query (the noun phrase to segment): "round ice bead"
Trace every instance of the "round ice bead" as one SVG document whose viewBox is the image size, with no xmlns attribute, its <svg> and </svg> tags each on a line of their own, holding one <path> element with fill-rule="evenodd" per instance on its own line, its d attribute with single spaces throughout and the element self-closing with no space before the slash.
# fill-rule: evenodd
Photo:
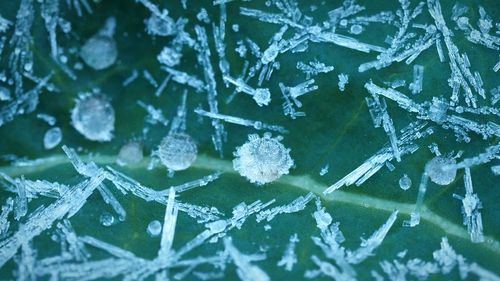
<svg viewBox="0 0 500 281">
<path fill-rule="evenodd" d="M 147 232 L 151 237 L 155 237 L 161 234 L 162 226 L 159 220 L 154 220 L 150 222 L 147 227 Z"/>
<path fill-rule="evenodd" d="M 141 143 L 133 141 L 122 146 L 119 153 L 117 160 L 117 164 L 121 165 L 122 166 L 129 165 L 133 165 L 138 163 L 142 161 L 143 157 L 143 151 Z"/>
<path fill-rule="evenodd" d="M 83 94 L 76 100 L 76 104 L 71 113 L 72 124 L 74 128 L 89 140 L 98 141 L 110 141 L 113 137 L 112 133 L 114 129 L 115 113 L 113 108 L 108 98 L 100 94 Z"/>
<path fill-rule="evenodd" d="M 43 141 L 45 149 L 51 149 L 55 147 L 61 142 L 62 138 L 62 133 L 60 128 L 59 127 L 55 127 L 50 129 L 45 133 Z"/>
<path fill-rule="evenodd" d="M 190 167 L 196 159 L 197 155 L 197 146 L 194 140 L 188 135 L 184 133 L 174 133 L 166 136 L 162 141 L 158 149 L 158 155 L 162 163 L 170 170 L 175 171 L 184 170 Z"/>
<path fill-rule="evenodd" d="M 99 34 L 97 34 L 87 40 L 83 46 L 80 51 L 80 55 L 83 60 L 87 65 L 96 70 L 101 70 L 109 67 L 114 64 L 116 60 L 118 55 L 116 43 L 112 37 Z"/>
</svg>

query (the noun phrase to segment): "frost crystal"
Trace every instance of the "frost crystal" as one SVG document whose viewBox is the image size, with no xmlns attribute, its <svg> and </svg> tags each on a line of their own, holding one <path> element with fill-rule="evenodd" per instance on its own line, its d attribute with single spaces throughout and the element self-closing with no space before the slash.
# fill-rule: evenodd
<svg viewBox="0 0 500 281">
<path fill-rule="evenodd" d="M 165 65 L 171 67 L 178 65 L 182 56 L 182 54 L 177 50 L 169 47 L 165 47 L 158 56 L 157 58 L 160 63 Z"/>
<path fill-rule="evenodd" d="M 118 55 L 116 43 L 113 37 L 114 32 L 116 24 L 116 20 L 113 18 L 109 18 L 106 22 L 104 27 L 95 35 L 88 39 L 82 47 L 80 53 L 81 57 L 87 65 L 96 70 L 101 70 L 109 67 L 114 64 L 116 60 Z"/>
<path fill-rule="evenodd" d="M 296 253 L 295 255 L 295 251 L 296 243 L 300 241 L 299 240 L 297 234 L 295 234 L 291 236 L 289 240 L 289 245 L 288 243 L 287 248 L 283 256 L 279 262 L 278 260 L 277 266 L 280 266 L 285 267 L 285 270 L 290 271 L 292 271 L 294 264 L 298 262 Z"/>
<path fill-rule="evenodd" d="M 415 64 L 413 68 L 413 81 L 414 82 L 410 83 L 409 88 L 411 90 L 412 94 L 417 94 L 421 92 L 422 90 L 423 76 L 424 70 L 424 66 Z"/>
<path fill-rule="evenodd" d="M 166 136 L 161 142 L 158 148 L 158 155 L 162 163 L 170 170 L 177 171 L 184 170 L 188 168 L 193 164 L 196 159 L 197 155 L 197 146 L 194 140 L 188 134 L 182 133 L 174 133 Z"/>
<path fill-rule="evenodd" d="M 235 79 L 229 76 L 224 76 L 224 80 L 236 86 L 237 91 L 242 92 L 243 92 L 252 96 L 256 103 L 260 106 L 267 105 L 270 103 L 271 99 L 270 93 L 269 89 L 265 88 L 259 88 L 255 89 L 251 87 L 242 80 L 241 78 Z"/>
<path fill-rule="evenodd" d="M 444 166 L 457 163 L 455 159 L 449 156 L 436 156 L 426 164 L 425 170 L 432 182 L 433 182 L 439 185 L 447 185 L 451 183 L 455 179 L 456 175 L 456 169 L 444 169 Z"/>
<path fill-rule="evenodd" d="M 226 250 L 236 266 L 237 266 L 237 273 L 241 280 L 248 281 L 269 281 L 270 279 L 268 275 L 261 269 L 257 266 L 251 264 L 248 256 L 242 254 L 232 243 L 232 238 L 225 238 L 224 243 Z"/>
<path fill-rule="evenodd" d="M 143 157 L 143 151 L 142 144 L 138 142 L 132 141 L 122 146 L 119 152 L 117 159 L 117 164 L 121 166 L 129 165 L 133 165 L 137 164 L 142 161 Z"/>
<path fill-rule="evenodd" d="M 197 114 L 211 118 L 221 120 L 229 123 L 236 124 L 249 127 L 252 127 L 257 130 L 266 130 L 275 131 L 281 133 L 286 133 L 288 132 L 284 127 L 276 125 L 272 125 L 258 121 L 251 120 L 245 119 L 239 117 L 215 113 L 208 112 L 200 108 L 196 108 L 195 111 Z"/>
<path fill-rule="evenodd" d="M 473 193 L 473 188 L 470 169 L 465 167 L 464 183 L 466 192 L 465 197 L 460 196 L 455 194 L 453 196 L 458 199 L 462 201 L 463 224 L 467 226 L 467 229 L 470 234 L 471 240 L 472 242 L 477 243 L 484 242 L 483 228 L 482 221 L 482 217 L 480 211 L 482 204 L 477 194 Z"/>
<path fill-rule="evenodd" d="M 72 124 L 75 129 L 89 140 L 98 141 L 102 142 L 111 140 L 113 136 L 115 117 L 115 112 L 108 98 L 101 94 L 96 94 L 87 93 L 79 95 L 76 104 L 71 113 Z"/>
<path fill-rule="evenodd" d="M 249 141 L 244 144 L 235 151 L 234 154 L 236 158 L 233 161 L 233 168 L 253 183 L 257 183 L 259 185 L 271 182 L 281 177 L 282 175 L 287 174 L 294 163 L 289 153 L 290 149 L 285 148 L 280 141 L 282 139 L 279 137 L 272 138 L 270 134 L 266 133 L 261 139 L 258 135 L 249 135 L 248 137 Z"/>
<path fill-rule="evenodd" d="M 345 89 L 345 87 L 348 83 L 349 75 L 347 74 L 342 73 L 338 75 L 339 82 L 338 83 L 339 90 L 343 92 Z"/>
</svg>

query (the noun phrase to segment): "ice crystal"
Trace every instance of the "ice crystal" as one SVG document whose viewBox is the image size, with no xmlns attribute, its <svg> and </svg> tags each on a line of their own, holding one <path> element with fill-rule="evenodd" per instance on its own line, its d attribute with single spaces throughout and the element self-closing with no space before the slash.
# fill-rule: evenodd
<svg viewBox="0 0 500 281">
<path fill-rule="evenodd" d="M 290 156 L 290 149 L 288 149 L 280 142 L 281 138 L 279 137 L 272 138 L 270 134 L 266 133 L 262 138 L 257 135 L 248 135 L 248 142 L 237 148 L 234 154 L 236 158 L 233 161 L 234 169 L 253 183 L 262 184 L 269 183 L 279 178 L 283 175 L 288 173 L 294 162 Z"/>
<path fill-rule="evenodd" d="M 115 112 L 109 100 L 105 95 L 101 94 L 84 93 L 79 95 L 75 106 L 71 112 L 71 118 L 73 127 L 86 138 L 90 140 L 103 142 L 105 141 L 109 141 L 113 138 L 113 134 L 115 119 Z"/>
</svg>

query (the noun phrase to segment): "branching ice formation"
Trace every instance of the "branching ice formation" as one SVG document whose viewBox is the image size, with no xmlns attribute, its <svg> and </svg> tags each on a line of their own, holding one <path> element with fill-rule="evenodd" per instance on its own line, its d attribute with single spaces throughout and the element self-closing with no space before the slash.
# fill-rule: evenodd
<svg viewBox="0 0 500 281">
<path fill-rule="evenodd" d="M 257 130 L 264 130 L 275 131 L 283 134 L 288 132 L 284 127 L 276 125 L 272 125 L 258 121 L 251 120 L 245 119 L 239 117 L 221 114 L 217 114 L 205 111 L 200 106 L 193 111 L 199 115 L 211 118 L 212 119 L 216 119 L 221 120 L 225 122 L 244 126 L 251 127 Z"/>
<path fill-rule="evenodd" d="M 357 168 L 341 179 L 326 189 L 322 194 L 328 194 L 338 189 L 343 186 L 348 186 L 355 183 L 358 187 L 362 184 L 384 166 L 386 162 L 393 159 L 394 154 L 389 143 Z M 425 137 L 433 133 L 432 127 L 427 127 L 427 129 L 423 130 L 427 124 L 424 122 L 416 122 L 410 124 L 401 131 L 401 135 L 397 142 L 397 144 L 400 149 L 401 155 L 413 153 L 419 148 L 413 141 L 419 138 Z"/>
<path fill-rule="evenodd" d="M 441 11 L 439 0 L 429 0 L 425 3 L 400 0 L 399 10 L 371 12 L 353 0 L 346 0 L 337 8 L 326 12 L 325 20 L 319 22 L 311 15 L 332 3 L 305 4 L 292 0 L 269 0 L 259 10 L 243 7 L 231 0 L 210 1 L 220 13 L 214 16 L 210 7 L 193 6 L 194 2 L 180 1 L 181 10 L 168 10 L 150 0 L 135 0 L 149 15 L 144 19 L 145 33 L 136 35 L 161 42 L 153 58 L 156 68 L 142 66 L 128 67 L 125 57 L 117 58 L 121 40 L 136 40 L 124 31 L 122 20 L 109 17 L 101 29 L 84 39 L 64 16 L 72 9 L 80 17 L 93 11 L 88 0 L 19 0 L 19 11 L 12 22 L 0 16 L 0 55 L 4 54 L 5 69 L 0 70 L 0 127 L 20 115 L 35 112 L 41 92 L 62 94 L 70 89 L 59 80 L 74 80 L 88 91 L 76 101 L 85 108 L 74 109 L 73 126 L 88 139 L 102 141 L 111 140 L 115 119 L 110 100 L 95 98 L 100 95 L 101 82 L 116 71 L 130 75 L 120 82 L 128 93 L 140 86 L 128 87 L 139 77 L 154 88 L 154 97 L 132 101 L 147 111 L 146 123 L 170 125 L 157 149 L 153 151 L 148 171 L 161 160 L 170 171 L 186 169 L 194 164 L 204 170 L 213 164 L 226 172 L 230 163 L 204 155 L 197 159 L 198 145 L 205 146 L 199 124 L 190 127 L 192 135 L 187 133 L 188 89 L 207 102 L 193 110 L 197 115 L 210 118 L 213 145 L 221 158 L 225 157 L 223 149 L 228 137 L 223 122 L 245 126 L 249 129 L 287 133 L 290 128 L 241 117 L 234 109 L 229 116 L 219 112 L 220 96 L 229 104 L 240 91 L 250 95 L 257 104 L 247 110 L 272 111 L 271 92 L 281 90 L 284 115 L 294 119 L 305 116 L 301 101 L 317 99 L 317 94 L 300 97 L 318 89 L 324 79 L 331 79 L 332 62 L 313 52 L 310 45 L 339 47 L 366 53 L 367 60 L 358 67 L 359 72 L 397 66 L 414 72 L 412 77 L 371 78 L 389 88 L 382 88 L 370 80 L 361 82 L 369 93 L 368 108 L 375 127 L 383 127 L 389 139 L 374 155 L 323 192 L 329 193 L 343 186 L 363 184 L 384 166 L 392 173 L 403 157 L 418 150 L 417 140 L 428 136 L 441 128 L 453 131 L 458 142 L 478 144 L 482 137 L 487 143 L 480 154 L 459 160 L 463 152 L 440 154 L 436 143 L 429 146 L 436 156 L 429 161 L 423 172 L 413 212 L 403 225 L 415 226 L 430 213 L 423 202 L 429 181 L 441 185 L 452 184 L 459 169 L 464 169 L 465 195 L 452 195 L 462 202 L 463 221 L 472 242 L 496 245 L 496 240 L 483 234 L 482 203 L 473 189 L 470 168 L 488 163 L 494 175 L 500 174 L 499 160 L 500 110 L 495 106 L 500 99 L 500 88 L 486 81 L 492 74 L 473 70 L 467 53 L 455 46 L 462 38 L 495 52 L 500 49 L 499 24 L 489 16 L 494 14 L 479 5 L 477 25 L 464 5 L 457 3 L 450 12 L 454 33 L 447 25 L 449 11 Z M 347 249 L 339 225 L 321 204 L 319 196 L 309 192 L 286 204 L 276 206 L 279 196 L 268 201 L 240 201 L 227 217 L 208 201 L 196 206 L 185 201 L 192 195 L 205 194 L 222 174 L 215 169 L 193 180 L 174 185 L 166 181 L 158 189 L 146 186 L 111 165 L 102 167 L 79 156 L 64 144 L 63 149 L 79 176 L 68 183 L 31 179 L 27 172 L 66 163 L 60 156 L 30 160 L 24 156 L 4 155 L 0 160 L 13 163 L 0 174 L 0 186 L 10 195 L 3 197 L 0 215 L 0 267 L 16 267 L 13 277 L 22 280 L 48 279 L 83 280 L 122 279 L 128 281 L 151 279 L 157 280 L 198 278 L 204 280 L 225 278 L 230 263 L 234 263 L 238 276 L 244 280 L 271 280 L 272 270 L 267 273 L 256 264 L 272 246 L 260 244 L 260 254 L 243 254 L 230 237 L 239 237 L 235 232 L 254 216 L 257 223 L 263 222 L 266 236 L 278 229 L 276 216 L 286 214 L 283 219 L 306 214 L 307 204 L 316 198 L 316 209 L 312 215 L 320 232 L 311 239 L 320 251 L 309 255 L 314 268 L 297 273 L 312 279 L 324 277 L 340 280 L 357 280 L 366 277 L 359 264 L 374 256 L 397 219 L 398 211 L 392 212 L 387 221 L 357 248 Z M 132 216 L 125 203 L 131 195 L 165 209 L 163 224 L 156 218 L 148 218 L 149 225 L 140 229 L 161 242 L 154 258 L 142 258 L 120 247 L 119 240 L 106 242 L 81 233 L 74 217 L 96 191 L 112 213 L 105 211 L 95 219 L 109 230 Z M 443 237 L 440 250 L 434 252 L 432 262 L 416 258 L 402 260 L 412 254 L 410 248 L 400 252 L 395 260 L 377 260 L 381 267 L 370 272 L 375 280 L 428 279 L 434 274 L 448 274 L 457 267 L 461 280 L 473 275 L 481 280 L 500 280 L 495 274 L 457 254 Z M 263 138 L 253 134 L 235 151 L 234 170 L 259 185 L 277 180 L 297 164 L 297 174 L 304 168 L 302 161 L 293 161 L 283 139 L 266 133 Z M 126 166 L 123 170 L 142 168 L 144 153 L 150 151 L 154 125 L 142 129 L 142 137 L 134 136 L 112 148 L 121 148 L 118 157 L 97 155 L 103 164 Z M 424 66 L 429 67 L 428 62 L 413 63 L 435 44 L 439 62 L 448 62 L 451 70 L 449 98 L 428 92 L 427 82 L 434 87 L 435 77 L 427 77 L 424 89 Z M 296 274 L 304 249 L 296 253 L 298 235 L 291 231 L 282 242 L 283 255 L 270 254 L 268 261 Z M 59 146 L 65 126 L 63 117 L 36 112 L 32 115 L 45 121 L 43 147 L 48 150 Z M 247 37 L 248 26 L 231 15 L 232 11 L 260 20 L 259 26 L 277 25 L 271 38 Z M 355 91 L 359 77 L 345 71 L 343 61 L 338 61 L 338 83 L 326 87 Z M 373 26 L 382 24 L 397 31 L 385 39 L 387 46 L 362 42 Z M 393 101 L 415 120 L 401 131 L 395 131 L 400 121 L 389 117 L 386 99 Z M 163 92 L 180 95 L 176 114 L 168 121 L 161 109 L 165 109 Z M 185 213 L 201 229 L 186 241 L 180 233 Z M 49 257 L 37 245 L 46 233 L 61 249 Z M 298 76 L 279 80 L 275 74 L 292 61 Z M 311 184 L 308 176 L 294 175 L 281 178 L 280 183 Z M 79 76 L 84 71 L 103 76 L 85 86 Z M 400 189 L 408 190 L 412 181 L 404 172 L 398 172 Z M 341 192 L 324 196 L 342 202 L 353 194 Z M 210 256 L 194 256 L 195 251 L 209 243 Z M 500 61 L 487 61 L 488 72 L 500 70 Z M 467 233 L 457 228 L 445 232 L 467 238 Z M 68 45 L 68 39 L 81 38 L 82 46 Z M 187 65 L 194 53 L 198 63 L 191 68 Z M 56 67 L 55 73 L 38 73 L 48 67 Z M 39 29 L 49 40 L 36 40 Z M 195 14 L 194 21 L 187 20 L 188 8 Z M 401 212 L 408 213 L 408 205 L 401 202 Z M 116 62 L 116 67 L 108 71 L 98 72 Z M 320 171 L 321 177 L 329 171 L 327 164 Z M 424 15 L 426 5 L 433 21 Z M 65 142 L 74 138 L 65 132 Z M 333 161 L 318 159 L 324 165 Z M 444 225 L 459 227 L 445 220 Z M 304 187 L 315 192 L 317 186 Z M 285 122 L 309 122 L 305 119 Z M 92 101 L 85 106 L 85 96 Z M 158 68 L 166 72 L 159 77 Z M 425 121 L 438 125 L 431 128 Z M 287 142 L 298 136 L 293 133 Z M 82 60 L 92 69 L 84 68 Z"/>
<path fill-rule="evenodd" d="M 481 214 L 479 210 L 482 208 L 482 204 L 477 194 L 473 193 L 473 186 L 471 177 L 471 173 L 469 168 L 465 168 L 464 183 L 466 192 L 464 197 L 454 194 L 453 193 L 453 197 L 458 199 L 462 201 L 462 212 L 464 220 L 464 225 L 466 225 L 471 237 L 471 241 L 477 243 L 484 242 L 482 219 Z"/>
</svg>

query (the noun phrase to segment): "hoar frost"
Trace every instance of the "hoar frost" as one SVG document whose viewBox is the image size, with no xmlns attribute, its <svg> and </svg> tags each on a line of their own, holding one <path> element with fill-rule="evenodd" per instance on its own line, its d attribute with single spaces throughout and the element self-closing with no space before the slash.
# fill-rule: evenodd
<svg viewBox="0 0 500 281">
<path fill-rule="evenodd" d="M 71 113 L 72 126 L 80 133 L 88 139 L 94 141 L 109 141 L 113 138 L 113 134 L 115 118 L 115 112 L 108 98 L 101 94 L 96 94 L 86 93 L 80 95 L 76 102 L 76 104 Z"/>
<path fill-rule="evenodd" d="M 454 158 L 447 156 L 436 156 L 426 164 L 425 170 L 432 182 L 433 182 L 439 185 L 447 185 L 451 183 L 455 179 L 456 175 L 456 169 L 443 169 L 444 165 L 454 164 L 457 162 Z"/>
<path fill-rule="evenodd" d="M 196 159 L 197 155 L 197 146 L 194 140 L 188 134 L 182 133 L 174 133 L 166 136 L 162 141 L 158 149 L 158 155 L 161 161 L 169 170 L 176 171 L 184 170 L 188 168 L 193 164 Z"/>
<path fill-rule="evenodd" d="M 265 133 L 262 138 L 255 134 L 252 134 L 248 136 L 249 141 L 244 144 L 233 153 L 236 157 L 233 161 L 233 168 L 253 183 L 262 184 L 269 183 L 279 178 L 284 174 L 288 174 L 289 170 L 294 164 L 294 162 L 290 156 L 290 149 L 285 148 L 281 141 L 281 137 L 272 138 L 270 133 Z"/>
</svg>

